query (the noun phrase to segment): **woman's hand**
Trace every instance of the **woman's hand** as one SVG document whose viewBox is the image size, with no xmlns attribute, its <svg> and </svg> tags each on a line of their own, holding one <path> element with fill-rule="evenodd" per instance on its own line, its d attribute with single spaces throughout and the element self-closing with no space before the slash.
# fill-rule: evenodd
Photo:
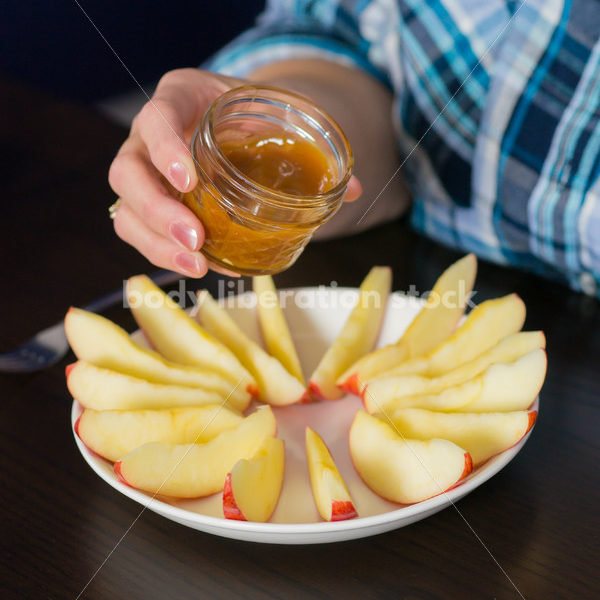
<svg viewBox="0 0 600 600">
<path fill-rule="evenodd" d="M 204 231 L 201 222 L 188 208 L 172 197 L 161 179 L 161 174 L 180 192 L 191 191 L 197 184 L 197 176 L 190 150 L 191 135 L 206 109 L 222 93 L 246 82 L 196 69 L 180 69 L 165 74 L 161 79 L 152 98 L 134 119 L 129 136 L 120 149 L 110 168 L 109 183 L 121 201 L 114 217 L 114 227 L 118 236 L 133 246 L 155 265 L 193 277 L 203 277 L 209 267 L 214 268 L 199 251 L 204 240 Z M 360 184 L 353 178 L 346 199 L 353 200 L 360 194 Z"/>
<path fill-rule="evenodd" d="M 120 238 L 133 246 L 155 265 L 194 277 L 203 277 L 209 267 L 206 259 L 199 251 L 204 239 L 204 232 L 201 222 L 189 209 L 172 197 L 161 179 L 161 173 L 180 193 L 192 190 L 197 185 L 197 176 L 190 150 L 191 136 L 202 115 L 215 98 L 229 89 L 243 83 L 235 80 L 195 69 L 182 69 L 169 72 L 162 77 L 152 98 L 134 118 L 129 136 L 120 149 L 110 168 L 109 183 L 121 200 L 114 218 L 115 231 Z"/>
</svg>

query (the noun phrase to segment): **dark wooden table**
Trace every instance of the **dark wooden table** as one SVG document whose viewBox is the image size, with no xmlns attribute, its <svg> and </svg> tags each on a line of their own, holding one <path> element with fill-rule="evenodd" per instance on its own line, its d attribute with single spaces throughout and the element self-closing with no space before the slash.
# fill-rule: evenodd
<svg viewBox="0 0 600 600">
<path fill-rule="evenodd" d="M 141 508 L 105 484 L 89 469 L 76 449 L 70 426 L 71 403 L 62 373 L 71 355 L 52 369 L 29 375 L 1 374 L 0 431 L 0 598 L 75 599 L 93 577 L 81 597 L 142 599 L 223 598 L 382 598 L 425 599 L 516 598 L 520 597 L 495 561 L 499 563 L 525 598 L 600 598 L 598 438 L 600 423 L 600 308 L 598 302 L 527 274 L 482 263 L 477 282 L 478 300 L 517 291 L 528 306 L 527 328 L 547 331 L 549 372 L 541 397 L 541 413 L 532 435 L 522 452 L 501 473 L 456 504 L 487 550 L 452 507 L 412 526 L 368 539 L 322 546 L 270 546 L 228 540 L 188 529 L 147 511 L 131 526 Z M 115 200 L 106 182 L 107 166 L 126 133 L 88 110 L 50 99 L 34 91 L 1 83 L 2 217 L 0 222 L 2 301 L 0 352 L 7 349 L 61 318 L 70 304 L 80 305 L 119 285 L 130 274 L 152 270 L 146 261 L 114 236 L 106 209 Z M 293 268 L 276 278 L 281 286 L 329 284 L 356 285 L 373 263 L 393 265 L 395 289 L 429 289 L 436 276 L 459 255 L 416 236 L 402 220 L 353 238 L 311 245 Z M 133 321 L 123 308 L 115 308 L 105 314 L 131 330 Z M 216 292 L 218 277 L 211 275 L 202 283 Z"/>
</svg>

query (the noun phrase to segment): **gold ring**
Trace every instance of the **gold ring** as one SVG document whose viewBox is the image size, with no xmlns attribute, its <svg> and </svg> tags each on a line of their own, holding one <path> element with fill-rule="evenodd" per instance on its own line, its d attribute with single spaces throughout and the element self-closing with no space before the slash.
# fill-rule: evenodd
<svg viewBox="0 0 600 600">
<path fill-rule="evenodd" d="M 114 220 L 114 219 L 119 208 L 121 204 L 122 200 L 121 198 L 118 198 L 115 203 L 110 206 L 108 210 L 109 214 L 109 217 Z"/>
</svg>

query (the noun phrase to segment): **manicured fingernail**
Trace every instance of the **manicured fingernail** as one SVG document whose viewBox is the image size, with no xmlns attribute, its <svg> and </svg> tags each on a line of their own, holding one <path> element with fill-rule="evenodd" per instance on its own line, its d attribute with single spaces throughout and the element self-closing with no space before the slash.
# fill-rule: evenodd
<svg viewBox="0 0 600 600">
<path fill-rule="evenodd" d="M 190 184 L 190 176 L 187 169 L 182 163 L 177 161 L 169 165 L 167 174 L 170 181 L 179 191 L 187 191 Z"/>
<path fill-rule="evenodd" d="M 188 253 L 180 253 L 175 256 L 174 260 L 175 264 L 183 270 L 195 276 L 203 276 L 205 273 L 205 269 L 200 260 L 199 256 Z"/>
<path fill-rule="evenodd" d="M 198 233 L 192 228 L 181 222 L 177 222 L 170 225 L 169 230 L 171 235 L 175 241 L 188 250 L 195 251 L 198 247 Z"/>
</svg>

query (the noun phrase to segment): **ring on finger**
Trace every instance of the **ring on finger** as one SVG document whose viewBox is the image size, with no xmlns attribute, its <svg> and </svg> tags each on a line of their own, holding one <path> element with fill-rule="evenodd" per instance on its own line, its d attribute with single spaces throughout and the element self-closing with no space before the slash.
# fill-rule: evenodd
<svg viewBox="0 0 600 600">
<path fill-rule="evenodd" d="M 108 209 L 109 215 L 110 218 L 114 220 L 116 216 L 116 214 L 122 202 L 122 198 L 118 198 Z"/>
</svg>

